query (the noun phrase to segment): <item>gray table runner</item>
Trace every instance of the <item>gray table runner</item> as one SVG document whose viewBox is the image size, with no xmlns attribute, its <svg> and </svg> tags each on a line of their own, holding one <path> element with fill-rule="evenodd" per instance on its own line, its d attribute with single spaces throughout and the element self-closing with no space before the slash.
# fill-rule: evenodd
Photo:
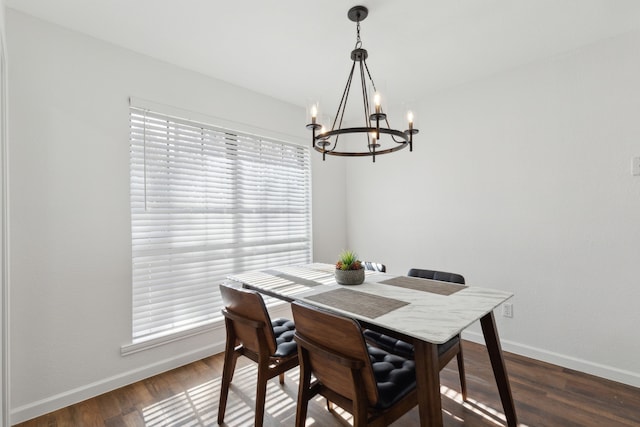
<svg viewBox="0 0 640 427">
<path fill-rule="evenodd" d="M 305 279 L 297 276 L 291 275 L 281 272 L 277 270 L 264 270 L 263 272 L 267 274 L 281 278 L 304 286 L 311 287 L 323 284 L 312 280 Z"/>
</svg>

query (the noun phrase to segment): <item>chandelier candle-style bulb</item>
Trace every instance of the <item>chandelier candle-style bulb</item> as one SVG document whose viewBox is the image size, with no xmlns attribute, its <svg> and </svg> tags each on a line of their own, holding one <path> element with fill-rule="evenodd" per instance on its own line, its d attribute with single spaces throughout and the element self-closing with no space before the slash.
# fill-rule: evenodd
<svg viewBox="0 0 640 427">
<path fill-rule="evenodd" d="M 369 149 L 371 151 L 372 155 L 373 162 L 375 163 L 376 149 L 380 147 L 380 144 L 377 142 L 380 136 L 373 132 L 370 134 L 370 138 Z"/>
<path fill-rule="evenodd" d="M 370 139 L 369 148 L 373 153 L 378 147 L 379 149 L 380 145 L 377 141 L 378 139 L 375 132 L 372 132 L 370 135 Z"/>
<path fill-rule="evenodd" d="M 315 103 L 310 106 L 309 110 L 309 114 L 311 118 L 311 123 L 307 124 L 305 128 L 312 130 L 312 148 L 316 148 L 316 131 L 321 128 L 321 124 L 317 123 L 318 107 L 316 103 Z"/>
<path fill-rule="evenodd" d="M 317 137 L 320 141 L 318 143 L 319 146 L 324 147 L 329 144 L 325 141 L 329 137 L 325 135 L 327 132 L 327 131 L 324 125 L 320 125 L 321 127 L 319 135 L 317 135 Z"/>
<path fill-rule="evenodd" d="M 413 135 L 418 133 L 419 131 L 413 127 L 414 116 L 412 111 L 408 111 L 407 115 L 408 125 L 409 123 L 409 128 L 406 132 L 409 136 L 409 142 L 410 152 L 412 152 L 412 143 Z"/>
<path fill-rule="evenodd" d="M 389 119 L 381 107 L 381 97 L 376 87 L 370 70 L 367 64 L 368 52 L 363 46 L 360 33 L 361 22 L 365 20 L 369 12 L 365 6 L 353 6 L 347 13 L 348 18 L 356 24 L 356 43 L 350 54 L 352 65 L 334 118 L 326 123 L 328 129 L 324 130 L 319 122 L 325 122 L 324 117 L 317 119 L 317 110 L 311 109 L 311 122 L 305 126 L 312 131 L 312 147 L 323 155 L 323 161 L 326 155 L 355 157 L 360 156 L 371 156 L 374 162 L 376 155 L 387 154 L 409 147 L 412 151 L 412 135 L 418 132 L 413 127 L 413 121 L 409 119 L 409 129 L 404 131 L 392 128 Z M 353 86 L 358 87 L 356 91 L 361 93 L 362 97 L 361 112 L 364 122 L 361 126 L 352 127 L 342 126 L 346 115 L 348 123 L 352 121 L 350 114 L 345 114 L 347 109 L 349 94 Z"/>
</svg>

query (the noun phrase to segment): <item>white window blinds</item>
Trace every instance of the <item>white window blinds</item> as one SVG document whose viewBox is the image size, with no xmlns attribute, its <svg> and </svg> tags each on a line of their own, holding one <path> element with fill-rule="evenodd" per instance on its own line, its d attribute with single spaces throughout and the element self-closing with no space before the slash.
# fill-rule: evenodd
<svg viewBox="0 0 640 427">
<path fill-rule="evenodd" d="M 133 276 L 133 343 L 195 328 L 220 319 L 221 300 L 218 285 L 229 274 L 246 270 L 261 269 L 279 265 L 311 262 L 310 160 L 309 148 L 228 130 L 131 107 L 130 111 L 132 252 Z"/>
</svg>

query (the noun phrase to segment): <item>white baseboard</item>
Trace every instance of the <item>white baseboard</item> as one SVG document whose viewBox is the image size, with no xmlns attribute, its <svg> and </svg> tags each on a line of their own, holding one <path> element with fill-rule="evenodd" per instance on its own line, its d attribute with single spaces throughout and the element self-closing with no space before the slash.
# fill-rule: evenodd
<svg viewBox="0 0 640 427">
<path fill-rule="evenodd" d="M 224 351 L 224 341 L 172 357 L 149 365 L 107 378 L 34 402 L 12 409 L 10 416 L 12 425 L 31 419 L 116 389 L 184 365 Z"/>
<path fill-rule="evenodd" d="M 640 387 L 640 373 L 623 370 L 613 367 L 592 362 L 570 356 L 544 350 L 508 340 L 500 339 L 503 350 L 527 357 L 556 365 L 625 384 L 635 387 Z M 484 338 L 481 333 L 473 331 L 465 331 L 462 338 L 480 344 L 485 344 Z"/>
</svg>

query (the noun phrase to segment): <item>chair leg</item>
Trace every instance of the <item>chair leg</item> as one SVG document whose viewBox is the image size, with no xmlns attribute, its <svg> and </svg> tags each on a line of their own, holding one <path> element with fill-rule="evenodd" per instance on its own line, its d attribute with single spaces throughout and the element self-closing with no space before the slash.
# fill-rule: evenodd
<svg viewBox="0 0 640 427">
<path fill-rule="evenodd" d="M 355 396 L 353 400 L 353 409 L 352 413 L 353 417 L 353 427 L 366 427 L 368 423 L 367 399 L 364 385 L 358 369 L 352 368 L 351 371 L 352 381 L 355 387 Z"/>
<path fill-rule="evenodd" d="M 229 387 L 232 380 L 238 355 L 236 351 L 234 351 L 233 345 L 228 345 L 225 351 L 222 381 L 217 420 L 218 424 L 222 424 L 223 422 L 226 409 Z"/>
<path fill-rule="evenodd" d="M 462 347 L 462 343 L 460 341 L 459 346 L 459 351 L 457 355 L 457 362 L 460 380 L 461 390 L 463 401 L 467 401 L 467 391 L 465 371 L 463 355 Z"/>
<path fill-rule="evenodd" d="M 297 401 L 296 419 L 295 426 L 298 427 L 304 427 L 306 423 L 308 404 L 308 400 L 312 397 L 310 389 L 311 377 L 310 371 L 306 368 L 308 361 L 305 356 L 301 354 L 300 363 L 300 372 L 299 387 Z"/>
<path fill-rule="evenodd" d="M 255 423 L 255 427 L 262 427 L 263 423 L 265 405 L 266 393 L 267 382 L 269 378 L 267 370 L 268 370 L 267 362 L 260 361 L 258 364 L 258 373 L 256 395 Z"/>
<path fill-rule="evenodd" d="M 305 427 L 307 417 L 308 403 L 308 398 L 305 393 L 300 390 L 298 396 L 298 400 L 297 405 L 295 427 Z"/>
<path fill-rule="evenodd" d="M 284 372 L 279 374 L 279 382 L 282 386 L 285 382 L 285 374 Z"/>
</svg>

